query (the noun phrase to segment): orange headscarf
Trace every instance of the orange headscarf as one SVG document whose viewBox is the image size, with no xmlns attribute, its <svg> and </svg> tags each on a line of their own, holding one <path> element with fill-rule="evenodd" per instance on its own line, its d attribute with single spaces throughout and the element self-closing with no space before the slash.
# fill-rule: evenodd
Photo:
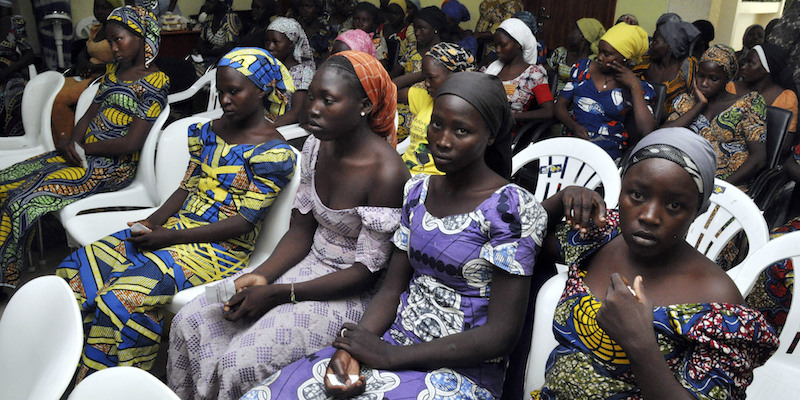
<svg viewBox="0 0 800 400">
<path fill-rule="evenodd" d="M 366 53 L 351 50 L 334 54 L 346 57 L 352 65 L 368 97 L 374 106 L 369 119 L 369 126 L 375 133 L 385 138 L 395 148 L 397 144 L 395 116 L 397 107 L 397 88 L 380 62 Z"/>
</svg>

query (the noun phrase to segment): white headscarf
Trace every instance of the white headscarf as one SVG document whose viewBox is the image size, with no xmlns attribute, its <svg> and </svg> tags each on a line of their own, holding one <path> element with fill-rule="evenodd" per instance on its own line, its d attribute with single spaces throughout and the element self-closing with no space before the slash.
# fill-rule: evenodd
<svg viewBox="0 0 800 400">
<path fill-rule="evenodd" d="M 524 61 L 529 64 L 536 64 L 538 55 L 537 56 L 538 48 L 537 41 L 531 30 L 522 20 L 515 18 L 509 18 L 502 22 L 498 28 L 504 31 L 521 45 L 523 57 Z M 497 75 L 505 64 L 498 59 L 488 66 L 485 73 L 492 75 Z"/>
</svg>

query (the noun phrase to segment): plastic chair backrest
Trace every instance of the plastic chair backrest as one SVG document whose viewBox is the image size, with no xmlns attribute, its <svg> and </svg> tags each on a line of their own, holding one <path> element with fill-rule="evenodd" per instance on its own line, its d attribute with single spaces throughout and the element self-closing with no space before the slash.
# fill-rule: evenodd
<svg viewBox="0 0 800 400">
<path fill-rule="evenodd" d="M 124 400 L 137 400 L 141 399 L 156 400 L 179 400 L 179 397 L 162 382 L 150 373 L 139 368 L 127 366 L 121 366 L 101 370 L 90 375 L 78 384 L 69 396 L 68 400 L 103 400 L 107 399 Z"/>
<path fill-rule="evenodd" d="M 155 182 L 158 200 L 155 204 L 161 205 L 172 195 L 179 186 L 184 177 L 190 158 L 188 150 L 188 128 L 197 123 L 205 123 L 210 119 L 194 116 L 177 120 L 166 127 L 159 138 L 156 150 L 155 169 L 156 178 Z"/>
<path fill-rule="evenodd" d="M 698 216 L 690 226 L 685 241 L 714 262 L 728 242 L 739 232 L 744 231 L 748 240 L 749 252 L 753 252 L 769 241 L 769 232 L 768 227 L 758 207 L 749 196 L 734 186 L 720 179 L 715 179 L 714 191 L 710 198 L 711 204 L 706 212 Z"/>
<path fill-rule="evenodd" d="M 301 152 L 294 148 L 292 148 L 296 155 L 296 168 L 293 176 L 289 182 L 284 186 L 270 208 L 262 223 L 262 229 L 255 244 L 255 248 L 250 258 L 249 265 L 258 265 L 264 262 L 274 250 L 278 243 L 289 228 L 293 204 L 300 184 L 301 170 Z"/>
<path fill-rule="evenodd" d="M 784 326 L 779 338 L 780 342 L 779 348 L 765 364 L 754 370 L 754 378 L 747 390 L 747 399 L 800 399 L 800 349 L 795 348 L 800 340 L 800 307 L 797 307 L 797 300 L 800 296 L 800 285 L 795 281 L 792 294 L 792 304 L 788 312 Z M 792 232 L 772 240 L 749 255 L 740 265 L 728 271 L 739 289 L 745 295 L 750 292 L 764 269 L 774 263 L 784 259 L 791 258 L 794 266 L 800 265 L 800 232 Z"/>
<path fill-rule="evenodd" d="M 789 128 L 793 115 L 792 111 L 768 105 L 767 110 L 766 145 L 767 149 L 767 162 L 766 169 L 771 169 L 775 167 L 779 161 L 780 151 Z"/>
<path fill-rule="evenodd" d="M 192 97 L 201 90 L 204 86 L 208 85 L 209 95 L 206 111 L 210 111 L 221 107 L 219 102 L 218 95 L 216 88 L 216 68 L 210 68 L 187 89 L 178 93 L 170 94 L 168 97 L 168 103 L 171 104 L 188 99 Z"/>
<path fill-rule="evenodd" d="M 667 91 L 667 87 L 663 83 L 657 82 L 649 82 L 653 87 L 655 91 L 655 95 L 653 109 L 653 114 L 656 122 L 656 126 L 661 125 L 661 119 L 663 116 L 663 110 L 666 99 Z"/>
<path fill-rule="evenodd" d="M 100 87 L 100 83 L 98 79 L 98 81 L 91 83 L 81 94 L 76 104 L 75 113 L 76 116 L 75 121 L 76 125 L 78 121 L 86 112 L 91 105 Z"/>
<path fill-rule="evenodd" d="M 48 71 L 37 75 L 26 84 L 21 103 L 21 114 L 25 134 L 18 139 L 20 143 L 11 144 L 9 139 L 17 138 L 4 138 L 0 141 L 0 145 L 5 149 L 17 149 L 39 145 L 44 147 L 45 151 L 55 150 L 52 134 L 51 119 L 53 104 L 56 96 L 63 86 L 65 80 L 62 75 L 54 71 Z"/>
<path fill-rule="evenodd" d="M 518 172 L 525 165 L 536 160 L 540 162 L 534 194 L 537 200 L 542 201 L 568 186 L 582 186 L 594 190 L 602 184 L 604 188 L 604 199 L 608 208 L 616 208 L 621 187 L 621 181 L 617 166 L 604 150 L 591 142 L 581 139 L 564 137 L 544 140 L 534 143 L 512 157 L 512 176 Z"/>
<path fill-rule="evenodd" d="M 83 329 L 81 315 L 73 291 L 63 278 L 51 275 L 37 278 L 20 287 L 8 303 L 0 320 L 0 399 L 20 399 L 59 400 L 70 383 L 79 361 L 83 346 Z"/>
<path fill-rule="evenodd" d="M 531 345 L 525 373 L 524 393 L 531 393 L 531 391 L 540 389 L 544 384 L 545 372 L 547 359 L 552 351 L 558 344 L 553 333 L 553 319 L 557 305 L 565 288 L 567 277 L 567 272 L 560 272 L 545 282 L 539 290 L 535 301 L 533 329 L 531 337 Z"/>
</svg>

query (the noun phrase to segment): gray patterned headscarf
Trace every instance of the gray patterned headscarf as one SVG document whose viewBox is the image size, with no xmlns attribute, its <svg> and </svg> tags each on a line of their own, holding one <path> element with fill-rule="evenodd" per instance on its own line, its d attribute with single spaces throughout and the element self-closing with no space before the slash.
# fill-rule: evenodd
<svg viewBox="0 0 800 400">
<path fill-rule="evenodd" d="M 268 25 L 267 30 L 272 30 L 284 34 L 294 45 L 293 59 L 301 64 L 308 62 L 313 62 L 313 53 L 308 39 L 301 25 L 295 19 L 284 17 L 277 17 Z"/>
<path fill-rule="evenodd" d="M 623 169 L 622 176 L 624 177 L 630 167 L 643 160 L 654 158 L 660 158 L 674 162 L 683 168 L 691 177 L 696 186 L 701 197 L 699 213 L 705 212 L 710 204 L 709 199 L 714 187 L 714 180 L 717 168 L 717 162 L 716 155 L 709 141 L 686 128 L 667 128 L 659 129 L 645 136 L 633 149 Z"/>
</svg>

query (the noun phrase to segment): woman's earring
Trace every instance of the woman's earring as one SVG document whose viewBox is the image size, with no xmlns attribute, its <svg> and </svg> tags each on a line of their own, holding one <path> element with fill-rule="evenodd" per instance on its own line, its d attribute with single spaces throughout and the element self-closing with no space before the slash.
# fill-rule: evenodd
<svg viewBox="0 0 800 400">
<path fill-rule="evenodd" d="M 435 30 L 434 33 L 437 34 L 438 34 L 438 30 Z"/>
<path fill-rule="evenodd" d="M 361 118 L 362 117 L 366 116 L 366 112 L 362 111 L 360 114 Z"/>
</svg>

